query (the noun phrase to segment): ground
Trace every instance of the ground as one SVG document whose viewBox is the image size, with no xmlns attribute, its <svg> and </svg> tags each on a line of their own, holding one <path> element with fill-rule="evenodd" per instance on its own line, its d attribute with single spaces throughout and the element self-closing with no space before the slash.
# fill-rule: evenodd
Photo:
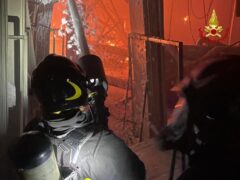
<svg viewBox="0 0 240 180">
<path fill-rule="evenodd" d="M 131 119 L 131 101 L 128 101 L 126 105 L 126 89 L 119 88 L 114 86 L 109 86 L 108 95 L 105 105 L 109 108 L 110 113 L 109 122 L 109 126 L 112 131 L 119 137 L 124 140 L 124 141 L 130 145 L 136 143 L 137 139 L 133 134 L 132 128 L 132 124 L 130 123 Z"/>
<path fill-rule="evenodd" d="M 130 124 L 126 122 L 125 128 L 123 127 L 123 123 L 125 111 L 125 101 L 126 89 L 119 88 L 114 86 L 109 86 L 108 96 L 106 104 L 109 108 L 111 114 L 109 118 L 109 125 L 110 129 L 112 129 L 114 133 L 126 142 L 130 147 L 139 157 L 144 163 L 146 168 L 147 174 L 147 180 L 166 180 L 168 179 L 171 161 L 172 155 L 172 151 L 164 152 L 160 151 L 153 139 L 150 139 L 147 141 L 139 143 L 137 137 L 135 137 Z M 176 176 L 177 178 L 177 173 L 178 175 L 180 171 L 179 158 L 177 155 Z M 126 119 L 130 121 L 131 117 L 129 110 L 130 110 L 128 105 L 127 111 L 127 115 Z"/>
<path fill-rule="evenodd" d="M 147 174 L 147 180 L 168 180 L 169 178 L 171 163 L 172 155 L 173 151 L 160 151 L 157 145 L 156 144 L 155 140 L 151 139 L 148 140 L 131 146 L 131 149 L 138 155 L 140 159 L 144 162 Z M 174 179 L 175 179 L 179 176 L 181 167 L 180 162 L 181 153 L 177 153 L 176 159 L 175 172 Z"/>
</svg>

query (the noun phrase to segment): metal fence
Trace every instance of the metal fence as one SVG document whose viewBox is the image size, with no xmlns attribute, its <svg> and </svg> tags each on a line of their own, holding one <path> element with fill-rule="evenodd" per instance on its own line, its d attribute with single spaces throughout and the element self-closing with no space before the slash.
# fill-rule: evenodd
<svg viewBox="0 0 240 180">
<path fill-rule="evenodd" d="M 172 111 L 177 100 L 177 94 L 172 91 L 172 87 L 182 79 L 183 75 L 183 62 L 182 58 L 183 54 L 182 52 L 183 46 L 182 42 L 163 40 L 156 37 L 149 37 L 139 34 L 133 33 L 129 35 L 129 72 L 130 76 L 129 77 L 128 89 L 132 96 L 132 122 L 133 120 L 135 134 L 138 134 L 140 141 L 153 135 L 158 134 L 162 127 L 166 125 L 168 116 Z"/>
</svg>

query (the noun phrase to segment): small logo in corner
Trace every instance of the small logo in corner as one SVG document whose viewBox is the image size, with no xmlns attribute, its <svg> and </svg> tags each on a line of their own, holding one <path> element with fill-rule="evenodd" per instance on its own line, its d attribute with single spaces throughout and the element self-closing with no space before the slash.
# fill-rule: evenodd
<svg viewBox="0 0 240 180">
<path fill-rule="evenodd" d="M 217 37 L 221 38 L 223 36 L 220 34 L 223 30 L 223 27 L 221 26 L 219 26 L 219 22 L 216 14 L 216 11 L 213 9 L 211 17 L 209 21 L 209 25 L 207 27 L 206 25 L 204 30 L 206 33 L 206 35 L 204 36 L 208 37 L 212 36 L 213 37 Z"/>
</svg>

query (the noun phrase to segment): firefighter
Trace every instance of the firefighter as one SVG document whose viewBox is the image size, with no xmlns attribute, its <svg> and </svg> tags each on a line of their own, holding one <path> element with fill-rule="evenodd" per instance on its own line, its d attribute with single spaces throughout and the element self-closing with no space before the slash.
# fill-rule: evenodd
<svg viewBox="0 0 240 180">
<path fill-rule="evenodd" d="M 90 54 L 89 54 L 82 56 L 77 62 L 80 67 L 83 71 L 84 76 L 86 77 L 86 81 L 89 88 L 90 90 L 98 94 L 95 97 L 95 106 L 97 106 L 99 120 L 100 118 L 101 120 L 100 124 L 105 127 L 108 128 L 108 126 L 107 118 L 105 118 L 109 116 L 109 113 L 108 108 L 104 105 L 107 95 L 108 88 L 108 84 L 105 73 L 102 61 L 98 56 Z"/>
<path fill-rule="evenodd" d="M 240 85 L 239 81 L 240 77 L 240 56 L 236 55 L 223 55 L 208 60 L 202 65 L 198 67 L 194 70 L 189 78 L 185 78 L 180 85 L 180 99 L 172 116 L 171 121 L 164 129 L 161 134 L 159 140 L 162 149 L 171 149 L 178 150 L 187 155 L 189 162 L 188 167 L 178 179 L 179 180 L 211 180 L 216 179 L 221 180 L 240 179 L 239 169 L 240 167 L 240 108 Z"/>
<path fill-rule="evenodd" d="M 106 126 L 101 124 L 103 118 L 107 119 L 108 113 L 104 113 L 105 117 L 103 115 L 99 116 L 99 107 L 96 103 L 100 93 L 92 88 L 92 84 L 88 85 L 86 77 L 80 67 L 67 58 L 60 56 L 51 54 L 44 59 L 33 72 L 32 77 L 31 86 L 41 105 L 43 114 L 43 118 L 37 121 L 30 122 L 25 131 L 31 131 L 36 130 L 41 132 L 48 136 L 53 145 L 58 165 L 60 169 L 68 168 L 73 172 L 69 174 L 76 174 L 76 179 L 83 180 L 138 180 L 145 179 L 145 169 L 144 165 L 134 153 L 128 148 L 126 144 L 113 134 Z"/>
</svg>

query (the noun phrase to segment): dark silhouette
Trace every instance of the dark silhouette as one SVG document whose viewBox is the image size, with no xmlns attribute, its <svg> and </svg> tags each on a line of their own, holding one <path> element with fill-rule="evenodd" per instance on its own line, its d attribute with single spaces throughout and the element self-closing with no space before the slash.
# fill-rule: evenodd
<svg viewBox="0 0 240 180">
<path fill-rule="evenodd" d="M 207 62 L 193 70 L 190 77 L 184 79 L 180 85 L 180 99 L 172 116 L 171 122 L 162 132 L 160 136 L 159 141 L 162 149 L 172 149 L 181 151 L 183 153 L 187 154 L 189 162 L 187 170 L 177 180 L 225 180 L 240 179 L 240 175 L 239 171 L 240 165 L 240 106 L 240 56 L 234 55 L 226 55 L 207 60 Z"/>
</svg>

